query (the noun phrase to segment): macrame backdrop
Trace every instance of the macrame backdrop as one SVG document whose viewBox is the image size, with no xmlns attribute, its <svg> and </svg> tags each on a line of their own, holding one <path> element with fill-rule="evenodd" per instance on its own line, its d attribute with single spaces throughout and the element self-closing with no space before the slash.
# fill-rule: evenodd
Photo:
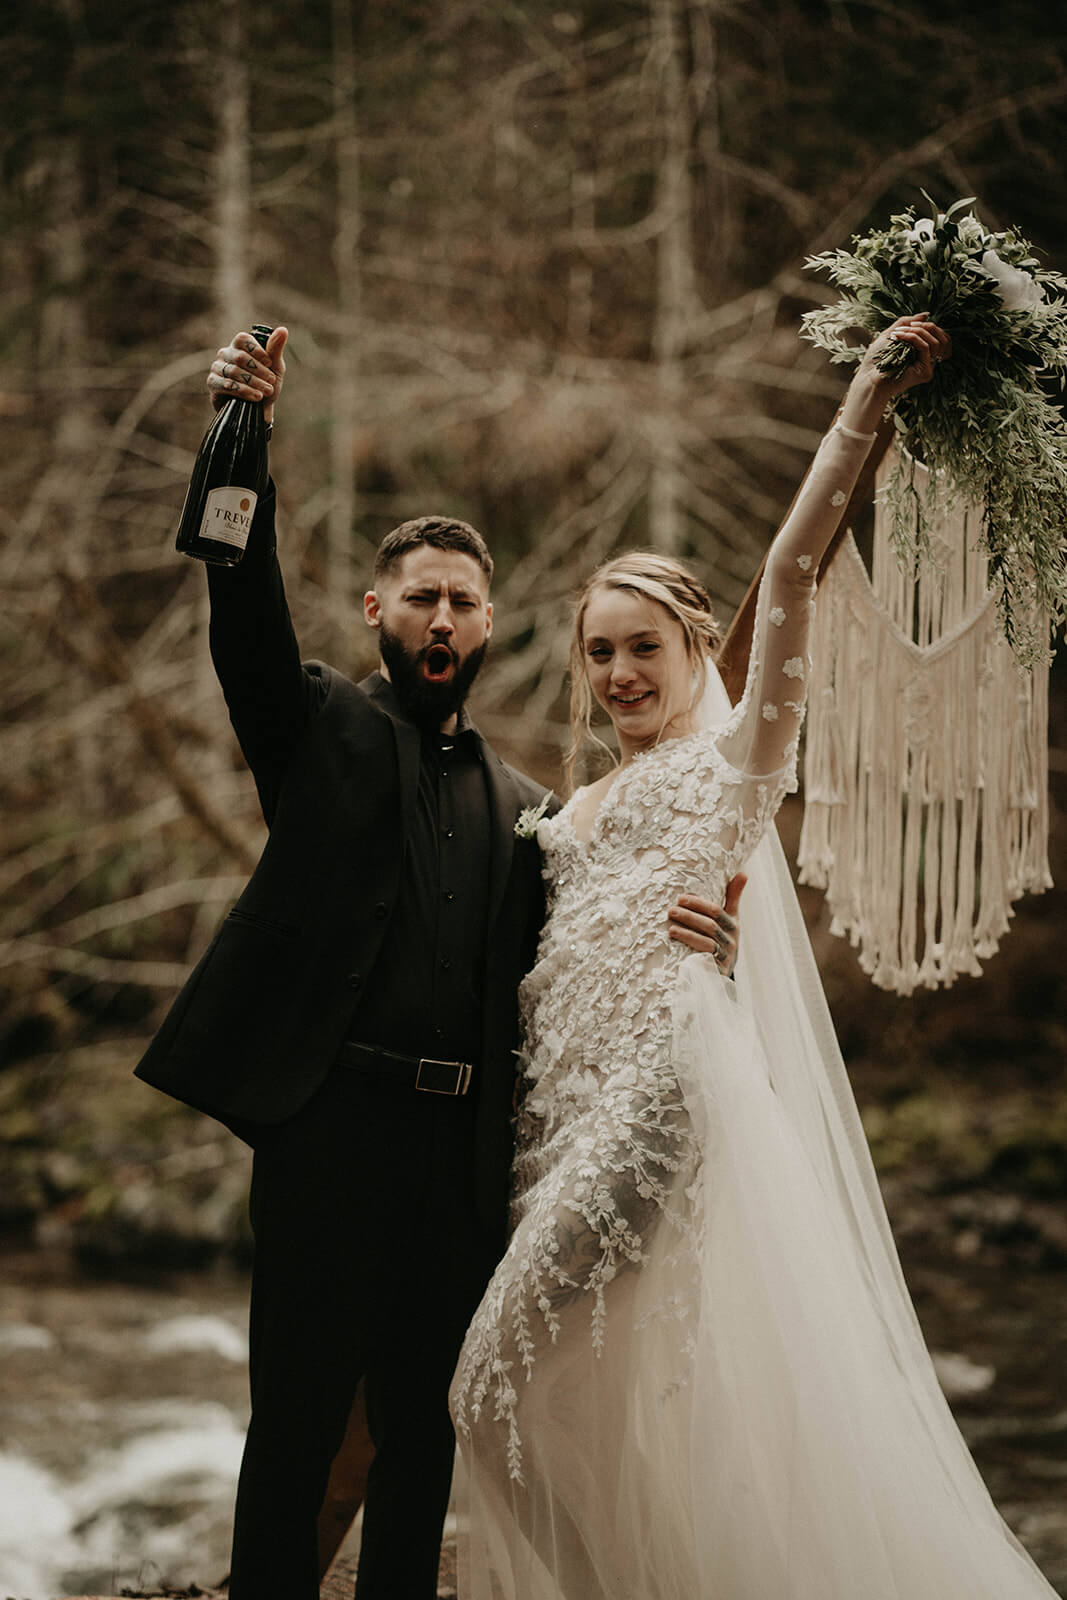
<svg viewBox="0 0 1067 1600">
<path fill-rule="evenodd" d="M 984 556 L 974 549 L 979 511 L 941 503 L 933 519 L 931 559 L 913 581 L 889 546 L 889 514 L 877 493 L 871 578 L 849 532 L 818 585 L 805 762 L 805 813 L 798 855 L 801 882 L 825 889 L 835 934 L 848 934 L 874 984 L 901 993 L 951 984 L 959 973 L 978 974 L 1006 931 L 1016 898 L 1052 886 L 1048 866 L 1048 667 L 1021 671 L 1001 631 Z M 895 465 L 891 452 L 878 471 L 879 490 Z M 925 492 L 925 469 L 915 464 L 917 490 Z"/>
</svg>

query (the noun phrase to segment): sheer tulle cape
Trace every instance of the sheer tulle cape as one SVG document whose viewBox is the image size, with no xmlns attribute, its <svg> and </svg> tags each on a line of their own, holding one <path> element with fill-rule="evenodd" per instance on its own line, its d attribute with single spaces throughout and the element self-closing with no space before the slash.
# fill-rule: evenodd
<svg viewBox="0 0 1067 1600">
<path fill-rule="evenodd" d="M 694 1354 L 690 1480 L 699 1527 L 697 1594 L 743 1600 L 774 1596 L 911 1600 L 997 1600 L 1053 1593 L 997 1514 L 940 1390 L 902 1278 L 870 1160 L 777 836 L 760 844 L 744 899 L 745 941 L 760 918 L 760 969 L 754 940 L 733 986 L 693 959 L 684 964 L 676 998 L 675 1060 L 706 1156 L 699 1334 Z M 796 977 L 796 995 L 782 992 L 785 971 Z"/>
<path fill-rule="evenodd" d="M 998 1516 L 942 1396 L 907 1293 L 859 1119 L 781 847 L 772 827 L 750 858 L 736 982 L 721 979 L 708 957 L 690 956 L 681 966 L 675 992 L 673 1061 L 695 1138 L 658 1226 L 649 1231 L 643 1261 L 611 1282 L 601 1340 L 591 1338 L 590 1307 L 577 1292 L 554 1342 L 539 1348 L 528 1376 L 519 1351 L 506 1352 L 522 1445 L 521 1466 L 507 1460 L 506 1428 L 487 1415 L 459 1441 L 460 1594 L 468 1600 L 952 1600 L 1013 1600 L 1054 1594 Z M 726 712 L 716 675 L 705 694 L 704 716 L 715 727 Z M 510 1249 L 525 1247 L 521 1221 Z"/>
</svg>

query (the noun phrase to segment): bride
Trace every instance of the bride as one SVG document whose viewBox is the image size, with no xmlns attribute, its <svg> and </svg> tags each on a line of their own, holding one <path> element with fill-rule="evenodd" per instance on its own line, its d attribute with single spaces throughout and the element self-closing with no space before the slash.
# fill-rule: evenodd
<svg viewBox="0 0 1067 1600">
<path fill-rule="evenodd" d="M 901 319 L 869 349 L 766 562 L 744 697 L 732 711 L 710 656 L 718 642 L 706 592 L 678 562 L 650 555 L 623 556 L 594 574 L 578 601 L 571 660 L 576 740 L 587 729 L 593 700 L 610 716 L 621 764 L 538 825 L 551 904 L 536 963 L 521 991 L 525 1035 L 511 1242 L 467 1334 L 450 1396 L 459 1443 L 460 1593 L 466 1600 L 1008 1600 L 1053 1593 L 997 1515 L 939 1390 L 902 1278 L 853 1100 L 772 819 L 794 785 L 815 575 L 887 404 L 910 385 L 930 381 L 950 342 L 925 316 Z M 749 878 L 736 983 L 661 934 L 666 907 L 694 880 L 715 897 L 743 864 Z M 913 365 L 890 381 L 875 362 L 893 337 L 914 347 Z"/>
</svg>

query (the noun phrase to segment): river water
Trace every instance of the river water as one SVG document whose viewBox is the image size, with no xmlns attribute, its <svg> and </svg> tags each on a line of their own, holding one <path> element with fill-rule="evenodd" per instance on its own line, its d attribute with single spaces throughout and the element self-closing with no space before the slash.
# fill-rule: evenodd
<svg viewBox="0 0 1067 1600">
<path fill-rule="evenodd" d="M 206 1274 L 136 1284 L 77 1278 L 67 1264 L 29 1253 L 0 1258 L 0 1600 L 38 1600 L 175 1586 L 215 1587 L 226 1573 L 232 1498 L 247 1413 L 245 1324 L 248 1284 L 241 1277 Z M 1000 1508 L 1062 1594 L 1067 1591 L 1067 1273 L 929 1258 L 914 1249 L 904 1260 L 921 1318 L 967 1437 Z"/>
<path fill-rule="evenodd" d="M 150 1286 L 79 1281 L 31 1256 L 1 1262 L 0 1334 L 0 1595 L 18 1600 L 46 1600 L 59 1595 L 116 1595 L 122 1587 L 147 1588 L 168 1584 L 213 1586 L 226 1574 L 232 1497 L 247 1418 L 246 1284 L 235 1278 L 193 1277 Z"/>
</svg>

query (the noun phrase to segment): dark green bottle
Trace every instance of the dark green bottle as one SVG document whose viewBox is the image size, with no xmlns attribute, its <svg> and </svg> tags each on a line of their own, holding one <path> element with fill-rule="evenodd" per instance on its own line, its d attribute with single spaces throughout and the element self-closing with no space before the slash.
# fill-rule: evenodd
<svg viewBox="0 0 1067 1600">
<path fill-rule="evenodd" d="M 243 557 L 257 501 L 266 488 L 268 472 L 267 431 L 263 416 L 263 403 L 233 397 L 219 410 L 205 434 L 196 457 L 176 540 L 176 550 L 209 563 L 235 566 Z M 252 332 L 264 348 L 273 329 L 254 323 Z"/>
</svg>

